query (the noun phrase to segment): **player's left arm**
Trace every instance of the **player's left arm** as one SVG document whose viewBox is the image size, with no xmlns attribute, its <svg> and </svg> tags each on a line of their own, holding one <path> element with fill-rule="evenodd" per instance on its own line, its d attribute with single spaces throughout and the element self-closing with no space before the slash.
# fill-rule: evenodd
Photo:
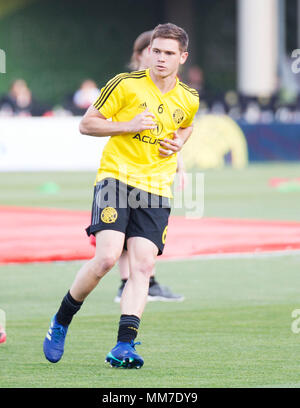
<svg viewBox="0 0 300 408">
<path fill-rule="evenodd" d="M 162 147 L 159 147 L 159 151 L 161 156 L 163 157 L 167 157 L 175 153 L 178 153 L 189 138 L 192 133 L 193 129 L 193 125 L 190 126 L 185 128 L 179 128 L 175 133 L 174 131 L 174 135 L 173 139 L 166 138 L 159 142 Z"/>
</svg>

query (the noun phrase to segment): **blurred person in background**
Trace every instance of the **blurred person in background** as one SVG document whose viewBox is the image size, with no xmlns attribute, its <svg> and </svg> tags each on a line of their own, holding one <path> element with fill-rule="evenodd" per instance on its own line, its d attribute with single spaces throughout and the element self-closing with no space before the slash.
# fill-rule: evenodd
<svg viewBox="0 0 300 408">
<path fill-rule="evenodd" d="M 149 30 L 151 31 L 146 31 L 140 34 L 136 39 L 133 45 L 133 50 L 129 65 L 129 68 L 133 71 L 139 70 L 143 70 L 148 68 L 150 63 L 150 57 L 148 48 L 149 46 L 153 30 Z"/>
<path fill-rule="evenodd" d="M 210 92 L 205 83 L 204 73 L 202 69 L 197 65 L 193 65 L 187 69 L 186 80 L 187 85 L 194 89 L 196 89 L 199 94 L 200 102 L 204 101 L 209 104 L 210 96 L 211 92 Z"/>
<path fill-rule="evenodd" d="M 71 95 L 67 98 L 63 106 L 66 110 L 71 112 L 74 116 L 81 116 L 85 113 L 88 108 L 95 100 L 99 94 L 100 91 L 96 84 L 94 80 L 88 78 L 83 81 L 78 89 Z"/>
<path fill-rule="evenodd" d="M 196 89 L 199 94 L 199 97 L 204 94 L 204 77 L 202 69 L 198 66 L 196 65 L 192 65 L 187 71 L 187 84 L 191 87 L 195 89 Z"/>
<path fill-rule="evenodd" d="M 48 111 L 49 107 L 39 102 L 34 98 L 33 99 L 32 93 L 24 79 L 18 79 L 13 82 L 7 95 L 4 95 L 0 100 L 0 109 L 2 115 L 13 116 L 42 116 Z"/>
</svg>

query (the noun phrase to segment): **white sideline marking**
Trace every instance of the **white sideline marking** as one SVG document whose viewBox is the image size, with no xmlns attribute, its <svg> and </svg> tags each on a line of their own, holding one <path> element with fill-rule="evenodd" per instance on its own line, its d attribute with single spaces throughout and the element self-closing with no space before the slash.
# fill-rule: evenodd
<svg viewBox="0 0 300 408">
<path fill-rule="evenodd" d="M 204 260 L 224 259 L 255 258 L 269 258 L 285 256 L 300 256 L 300 250 L 283 250 L 281 251 L 264 251 L 233 253 L 228 253 L 208 254 L 194 255 L 170 258 L 168 259 L 157 259 L 161 262 L 171 261 Z"/>
</svg>

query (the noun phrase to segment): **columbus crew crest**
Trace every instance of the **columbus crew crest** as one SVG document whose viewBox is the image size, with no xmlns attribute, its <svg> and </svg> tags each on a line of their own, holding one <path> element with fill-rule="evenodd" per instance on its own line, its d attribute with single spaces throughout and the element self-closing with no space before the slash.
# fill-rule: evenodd
<svg viewBox="0 0 300 408">
<path fill-rule="evenodd" d="M 101 214 L 101 218 L 102 222 L 107 223 L 113 223 L 117 220 L 118 216 L 118 214 L 115 208 L 111 207 L 106 207 L 102 210 Z"/>
<path fill-rule="evenodd" d="M 162 122 L 156 119 L 154 119 L 155 125 L 156 123 L 156 128 L 152 129 L 150 129 L 150 133 L 155 136 L 157 137 L 161 134 L 163 130 L 163 126 Z"/>
<path fill-rule="evenodd" d="M 177 109 L 173 112 L 173 119 L 176 124 L 180 124 L 183 121 L 184 117 L 184 112 L 179 108 Z"/>
</svg>

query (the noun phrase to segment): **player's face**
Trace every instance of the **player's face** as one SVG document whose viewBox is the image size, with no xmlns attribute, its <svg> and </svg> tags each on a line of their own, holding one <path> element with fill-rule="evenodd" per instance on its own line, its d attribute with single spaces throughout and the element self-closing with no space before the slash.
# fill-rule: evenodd
<svg viewBox="0 0 300 408">
<path fill-rule="evenodd" d="M 179 42 L 173 39 L 157 38 L 153 40 L 153 41 L 149 49 L 150 55 L 150 68 L 154 74 L 163 78 L 172 75 L 177 74 L 179 67 L 179 65 L 184 64 L 188 56 L 188 52 L 182 52 L 179 47 Z"/>
</svg>

